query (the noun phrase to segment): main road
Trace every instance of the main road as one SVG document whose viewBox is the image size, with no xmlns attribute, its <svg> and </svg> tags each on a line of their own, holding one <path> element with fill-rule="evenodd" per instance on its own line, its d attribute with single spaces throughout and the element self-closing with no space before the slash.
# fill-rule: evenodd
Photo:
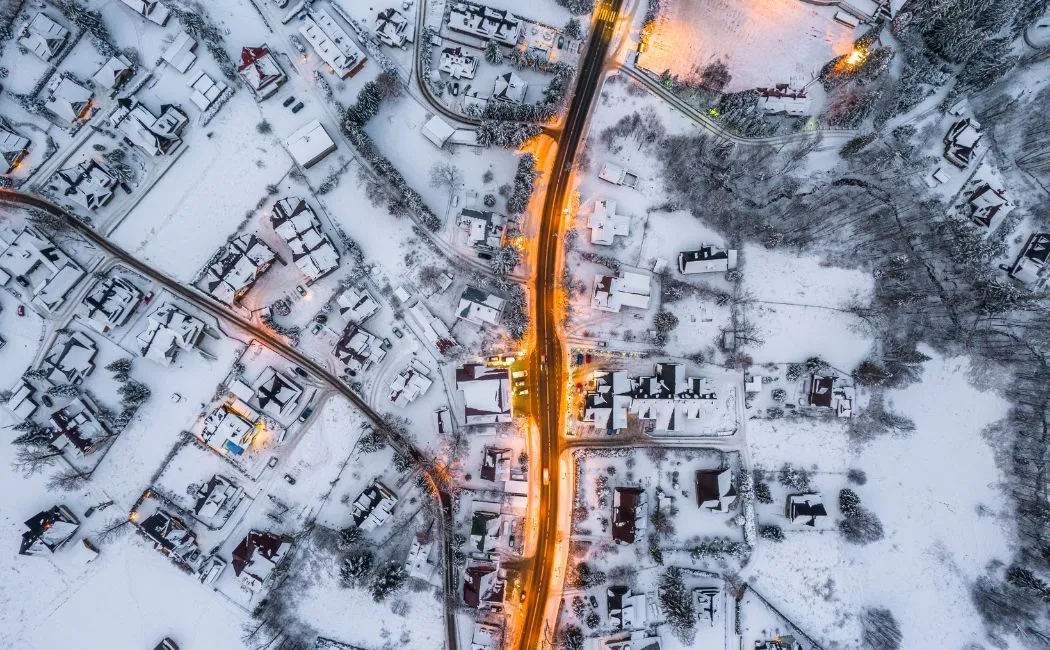
<svg viewBox="0 0 1050 650">
<path fill-rule="evenodd" d="M 353 391 L 324 366 L 267 330 L 233 312 L 227 306 L 205 297 L 135 257 L 62 208 L 42 198 L 7 189 L 0 189 L 0 203 L 8 203 L 41 210 L 61 219 L 73 230 L 99 249 L 162 286 L 173 294 L 217 318 L 250 334 L 274 351 L 312 373 L 330 388 L 350 401 L 383 433 L 392 447 L 411 458 L 414 464 L 427 478 L 441 512 L 441 527 L 445 557 L 450 559 L 445 564 L 445 603 L 446 648 L 454 650 L 458 647 L 453 607 L 449 606 L 456 581 L 451 549 L 452 500 L 440 472 L 435 472 L 431 462 L 409 441 L 388 425 L 385 418 L 371 408 L 362 397 Z"/>
<path fill-rule="evenodd" d="M 561 453 L 561 422 L 564 411 L 566 376 L 565 355 L 559 333 L 559 323 L 562 315 L 557 300 L 557 290 L 560 285 L 558 268 L 563 217 L 571 189 L 571 172 L 595 94 L 601 79 L 609 46 L 615 31 L 622 0 L 603 0 L 597 6 L 592 31 L 566 121 L 560 137 L 553 167 L 550 171 L 540 227 L 533 295 L 534 307 L 535 344 L 530 360 L 533 390 L 532 407 L 540 437 L 540 457 L 538 467 L 542 472 L 538 510 L 538 537 L 526 590 L 525 610 L 518 646 L 521 650 L 539 650 L 548 644 L 554 621 L 547 621 L 548 600 L 555 596 L 551 591 L 560 585 L 554 583 L 553 575 L 559 544 L 557 526 L 560 505 L 568 508 L 568 502 L 558 498 L 562 479 L 558 466 Z"/>
</svg>

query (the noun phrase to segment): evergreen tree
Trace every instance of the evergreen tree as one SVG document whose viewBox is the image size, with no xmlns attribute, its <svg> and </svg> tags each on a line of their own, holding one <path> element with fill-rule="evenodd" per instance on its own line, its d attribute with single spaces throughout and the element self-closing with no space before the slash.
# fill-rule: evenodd
<svg viewBox="0 0 1050 650">
<path fill-rule="evenodd" d="M 376 602 L 382 602 L 401 589 L 404 585 L 408 577 L 407 570 L 401 562 L 391 561 L 377 568 L 369 587 L 370 593 Z"/>
<path fill-rule="evenodd" d="M 670 567 L 660 577 L 658 589 L 658 595 L 662 609 L 676 637 L 684 644 L 690 645 L 695 637 L 696 615 L 693 599 L 684 582 L 681 570 L 677 567 Z"/>
<path fill-rule="evenodd" d="M 504 56 L 501 48 L 499 42 L 493 40 L 489 40 L 486 45 L 484 56 L 487 62 L 494 65 L 498 65 L 503 64 Z"/>
<path fill-rule="evenodd" d="M 340 577 L 344 586 L 349 587 L 354 587 L 363 585 L 371 572 L 374 565 L 374 556 L 370 551 L 364 550 L 360 550 L 350 554 L 344 561 L 340 571 Z M 373 595 L 377 601 L 384 599 L 375 596 L 375 591 L 373 591 Z"/>
</svg>

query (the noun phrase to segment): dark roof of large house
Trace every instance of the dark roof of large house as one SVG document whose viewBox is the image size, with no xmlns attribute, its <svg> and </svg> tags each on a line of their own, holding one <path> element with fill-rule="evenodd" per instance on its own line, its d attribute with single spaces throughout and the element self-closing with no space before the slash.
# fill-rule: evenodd
<svg viewBox="0 0 1050 650">
<path fill-rule="evenodd" d="M 789 518 L 793 520 L 799 517 L 811 517 L 810 521 L 805 522 L 805 525 L 815 526 L 815 517 L 820 517 L 827 516 L 826 508 L 822 502 L 818 502 L 795 500 L 790 502 Z"/>
<path fill-rule="evenodd" d="M 181 520 L 171 516 L 163 511 L 157 511 L 141 523 L 140 529 L 150 538 L 167 550 L 175 548 L 176 544 L 171 538 L 173 533 L 179 531 L 189 531 Z"/>
<path fill-rule="evenodd" d="M 635 541 L 636 531 L 636 514 L 639 498 L 643 492 L 643 488 L 631 487 L 616 488 L 616 492 L 619 496 L 619 506 L 614 508 L 613 516 L 612 535 L 614 541 L 630 544 Z"/>
<path fill-rule="evenodd" d="M 499 461 L 506 459 L 510 450 L 491 447 L 485 447 L 482 467 L 479 474 L 482 480 L 494 481 L 496 474 L 496 467 Z"/>
<path fill-rule="evenodd" d="M 724 249 L 720 249 L 708 245 L 696 250 L 680 252 L 682 259 L 686 262 L 722 259 L 729 259 L 728 251 Z"/>
<path fill-rule="evenodd" d="M 727 491 L 724 495 L 720 492 L 719 481 L 719 476 L 727 470 L 716 469 L 714 470 L 698 470 L 696 473 L 696 484 L 697 502 L 698 506 L 702 506 L 706 501 L 720 501 L 724 498 L 734 496 L 737 494 L 735 487 L 730 483 Z"/>
<path fill-rule="evenodd" d="M 1041 265 L 1046 265 L 1050 260 L 1050 233 L 1035 233 L 1031 237 L 1025 249 L 1023 256 Z"/>
<path fill-rule="evenodd" d="M 493 564 L 485 563 L 467 567 L 465 572 L 463 592 L 464 602 L 473 607 L 477 607 L 483 602 L 502 602 L 504 598 L 505 584 L 499 580 L 490 591 L 482 594 L 483 581 L 485 577 L 496 572 L 498 568 Z"/>
<path fill-rule="evenodd" d="M 250 563 L 255 553 L 259 553 L 262 557 L 272 560 L 278 553 L 282 545 L 289 541 L 287 537 L 267 532 L 251 530 L 235 549 L 232 554 L 232 563 L 235 575 L 239 576 Z"/>
<path fill-rule="evenodd" d="M 835 378 L 832 376 L 819 376 L 813 375 L 811 381 L 811 387 L 809 395 L 809 404 L 813 406 L 824 407 L 830 408 L 832 403 L 832 394 Z"/>
<path fill-rule="evenodd" d="M 73 524 L 79 523 L 68 510 L 60 506 L 55 506 L 50 509 L 42 511 L 24 522 L 28 530 L 22 535 L 19 554 L 26 555 L 29 551 L 45 533 L 49 529 L 57 522 L 65 522 Z M 44 545 L 53 551 L 58 545 L 44 541 Z"/>
</svg>

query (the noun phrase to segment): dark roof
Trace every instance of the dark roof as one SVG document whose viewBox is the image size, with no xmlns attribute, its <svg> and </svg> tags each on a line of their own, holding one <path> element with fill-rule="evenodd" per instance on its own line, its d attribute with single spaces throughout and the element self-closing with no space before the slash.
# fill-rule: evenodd
<svg viewBox="0 0 1050 650">
<path fill-rule="evenodd" d="M 501 603 L 504 599 L 505 583 L 497 580 L 490 591 L 482 593 L 482 583 L 485 577 L 497 572 L 497 567 L 493 564 L 486 563 L 468 566 L 465 572 L 463 592 L 464 602 L 473 607 L 477 607 L 483 602 Z"/>
<path fill-rule="evenodd" d="M 1022 256 L 1041 265 L 1046 265 L 1050 260 L 1050 233 L 1035 233 L 1031 237 Z"/>
<path fill-rule="evenodd" d="M 827 516 L 826 508 L 822 502 L 814 503 L 810 501 L 802 501 L 796 500 L 790 502 L 790 506 L 788 515 L 789 519 L 793 520 L 798 517 L 807 517 L 812 518 L 804 525 L 815 526 L 815 517 L 822 516 Z"/>
<path fill-rule="evenodd" d="M 703 261 L 721 259 L 728 259 L 728 251 L 724 249 L 717 249 L 710 245 L 706 245 L 697 250 L 687 251 L 680 253 L 683 262 Z"/>
<path fill-rule="evenodd" d="M 175 548 L 176 544 L 170 538 L 173 533 L 180 531 L 188 531 L 184 523 L 180 520 L 167 514 L 165 511 L 158 511 L 142 522 L 140 529 L 151 539 L 167 550 Z"/>
<path fill-rule="evenodd" d="M 287 537 L 267 532 L 251 530 L 248 534 L 238 545 L 232 553 L 232 563 L 236 577 L 250 564 L 255 553 L 271 561 L 278 553 L 282 545 L 291 541 Z"/>
<path fill-rule="evenodd" d="M 717 470 L 700 470 L 696 472 L 696 483 L 697 503 L 701 508 L 706 501 L 720 501 L 724 498 L 737 495 L 735 488 L 730 481 L 729 490 L 724 494 L 720 494 L 719 481 L 719 477 L 725 470 L 715 469 Z"/>
<path fill-rule="evenodd" d="M 636 514 L 639 498 L 643 492 L 642 488 L 621 487 L 615 489 L 619 497 L 619 506 L 613 508 L 613 517 L 612 536 L 614 541 L 629 544 L 635 542 L 636 526 Z"/>
<path fill-rule="evenodd" d="M 832 403 L 832 391 L 835 378 L 832 376 L 826 376 L 820 377 L 813 375 L 811 381 L 811 387 L 809 395 L 809 404 L 813 406 L 824 407 L 830 408 Z"/>
<path fill-rule="evenodd" d="M 30 550 L 45 533 L 49 529 L 57 522 L 65 522 L 73 524 L 79 524 L 75 516 L 62 506 L 55 506 L 48 510 L 42 511 L 24 522 L 28 530 L 22 535 L 19 554 L 28 555 Z M 67 540 L 62 540 L 56 543 L 41 542 L 52 551 Z"/>
<path fill-rule="evenodd" d="M 480 477 L 482 480 L 495 481 L 496 467 L 499 461 L 507 459 L 509 451 L 509 449 L 505 449 L 489 447 L 485 447 L 482 467 L 480 471 Z"/>
</svg>

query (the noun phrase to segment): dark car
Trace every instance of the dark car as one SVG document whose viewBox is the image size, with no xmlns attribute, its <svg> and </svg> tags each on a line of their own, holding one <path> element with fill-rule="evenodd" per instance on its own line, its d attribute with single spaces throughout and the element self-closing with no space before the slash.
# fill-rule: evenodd
<svg viewBox="0 0 1050 650">
<path fill-rule="evenodd" d="M 576 365 L 582 365 L 584 362 L 584 357 L 583 353 L 577 353 L 576 358 Z"/>
<path fill-rule="evenodd" d="M 17 311 L 18 316 L 23 317 L 25 316 L 25 309 L 24 305 L 19 305 Z"/>
<path fill-rule="evenodd" d="M 295 96 L 293 95 L 291 96 L 290 96 L 284 101 L 282 105 L 286 108 L 290 106 L 295 100 Z"/>
<path fill-rule="evenodd" d="M 144 296 L 143 301 L 145 303 L 149 303 L 155 295 L 154 291 L 150 291 Z"/>
<path fill-rule="evenodd" d="M 490 253 L 486 252 L 479 252 L 477 255 L 478 258 L 485 260 L 492 260 L 492 256 Z"/>
<path fill-rule="evenodd" d="M 286 481 L 291 485 L 295 485 L 297 481 L 294 477 L 289 474 L 285 474 L 283 478 Z"/>
<path fill-rule="evenodd" d="M 565 44 L 565 40 L 563 35 L 559 35 L 557 42 L 557 46 L 559 49 L 563 49 Z"/>
<path fill-rule="evenodd" d="M 304 422 L 312 415 L 313 411 L 312 407 L 306 407 L 302 412 L 299 417 L 299 422 Z"/>
<path fill-rule="evenodd" d="M 308 377 L 308 374 L 304 369 L 299 366 L 293 366 L 293 371 L 297 374 L 302 377 Z"/>
<path fill-rule="evenodd" d="M 403 333 L 399 328 L 395 327 L 391 329 L 393 333 L 398 339 L 403 338 Z"/>
<path fill-rule="evenodd" d="M 41 400 L 43 404 L 49 408 L 53 407 L 54 403 L 51 397 L 45 394 L 41 396 Z"/>
<path fill-rule="evenodd" d="M 304 103 L 303 102 L 299 102 L 291 109 L 293 113 L 293 114 L 298 113 L 304 107 Z"/>
</svg>

